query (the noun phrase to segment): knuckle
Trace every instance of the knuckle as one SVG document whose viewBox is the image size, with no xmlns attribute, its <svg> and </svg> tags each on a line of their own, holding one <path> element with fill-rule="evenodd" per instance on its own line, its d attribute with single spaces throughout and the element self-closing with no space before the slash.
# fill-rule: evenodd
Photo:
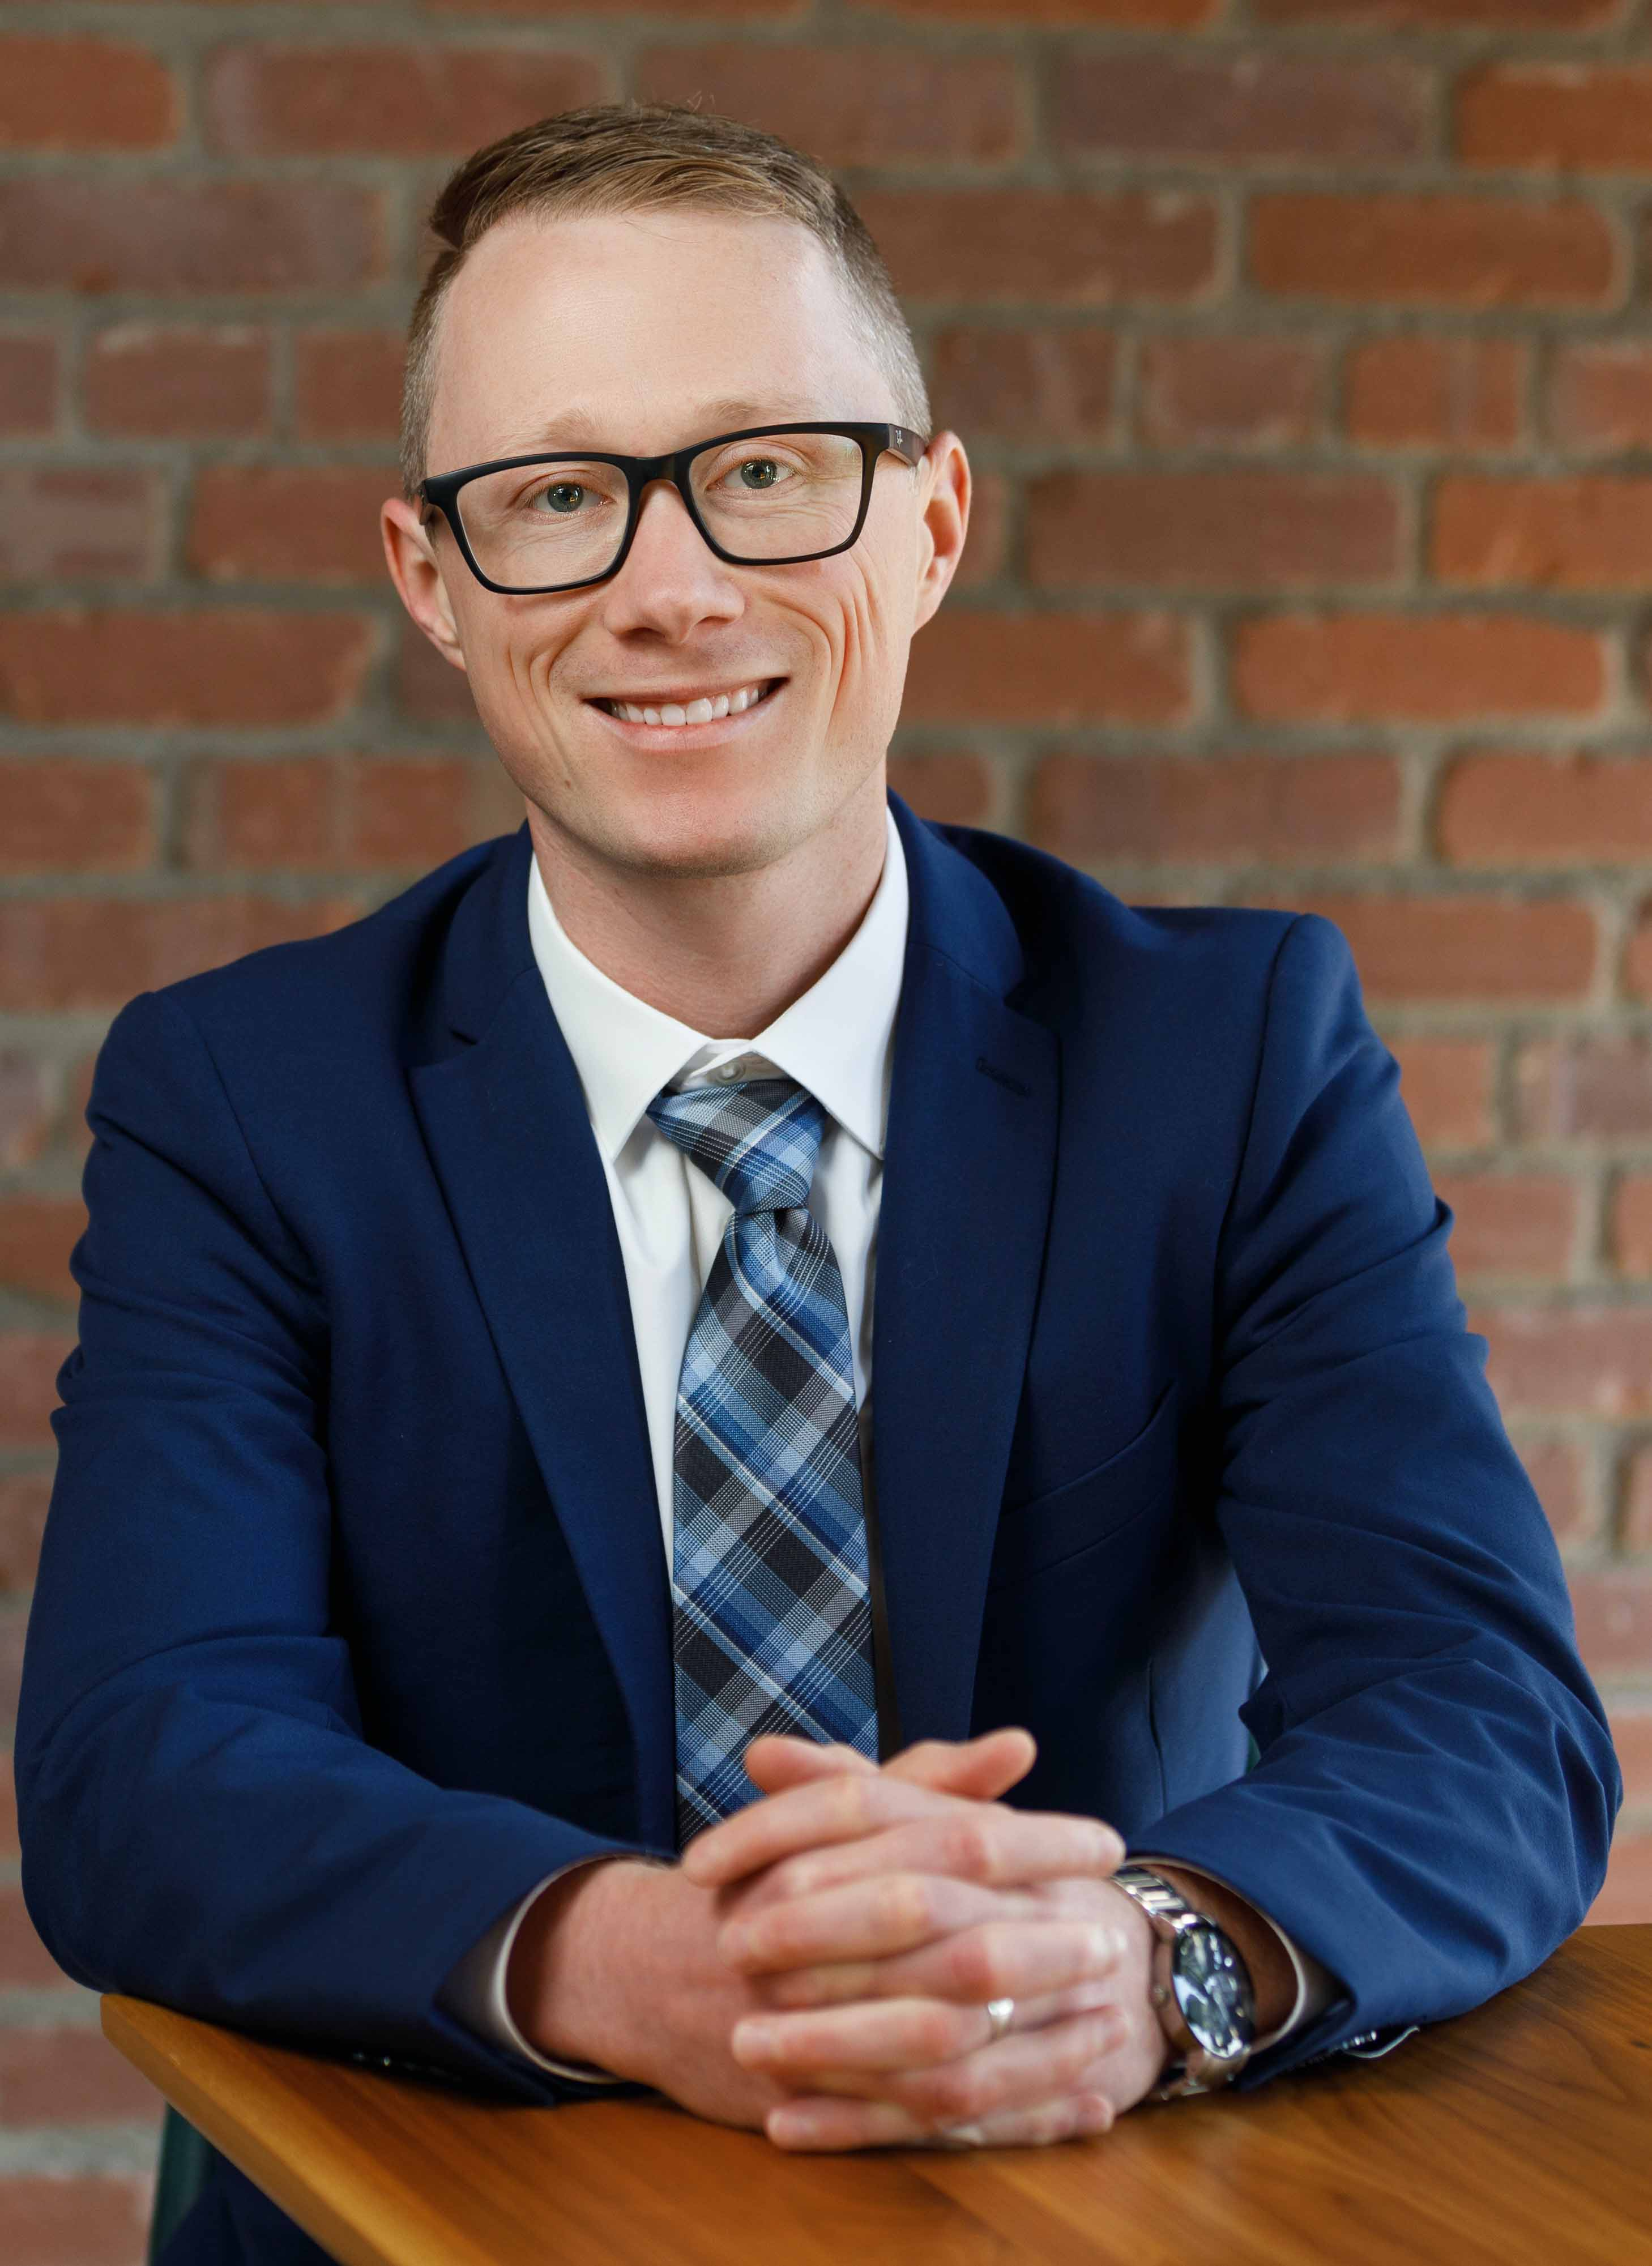
<svg viewBox="0 0 1652 2266">
<path fill-rule="evenodd" d="M 881 1897 L 884 1916 L 890 1928 L 900 1934 L 919 1933 L 934 1925 L 933 1896 L 928 1881 L 917 1874 L 898 1874 L 890 1875 L 883 1884 Z"/>
<path fill-rule="evenodd" d="M 943 1860 L 948 1872 L 976 1882 L 990 1879 L 994 1868 L 994 1841 L 983 1820 L 965 1816 L 949 1819 L 942 1830 Z"/>
</svg>

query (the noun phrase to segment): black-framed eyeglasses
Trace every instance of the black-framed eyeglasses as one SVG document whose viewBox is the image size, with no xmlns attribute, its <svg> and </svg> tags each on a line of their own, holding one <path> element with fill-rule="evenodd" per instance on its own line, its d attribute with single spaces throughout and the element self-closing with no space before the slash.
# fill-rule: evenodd
<svg viewBox="0 0 1652 2266">
<path fill-rule="evenodd" d="M 826 558 L 852 547 L 863 530 L 879 460 L 888 451 L 913 467 L 927 444 L 913 432 L 895 424 L 849 421 L 778 424 L 721 435 L 657 457 L 641 457 L 597 451 L 513 456 L 426 478 L 417 492 L 424 505 L 443 515 L 471 570 L 486 588 L 505 595 L 544 595 L 602 581 L 619 570 L 632 543 L 647 486 L 660 479 L 674 483 L 698 533 L 719 559 L 735 565 L 783 565 Z"/>
</svg>

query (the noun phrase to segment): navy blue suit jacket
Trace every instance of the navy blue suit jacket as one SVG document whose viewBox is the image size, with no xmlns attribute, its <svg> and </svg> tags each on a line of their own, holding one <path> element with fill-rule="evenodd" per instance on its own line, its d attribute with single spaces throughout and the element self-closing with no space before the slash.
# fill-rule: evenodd
<svg viewBox="0 0 1652 2266">
<path fill-rule="evenodd" d="M 1351 2039 L 1464 2010 L 1532 1969 L 1578 1924 L 1600 1883 L 1620 1782 L 1546 1521 L 1506 1437 L 1453 1286 L 1447 1229 L 1340 933 L 1318 918 L 1231 910 L 1135 912 L 1064 863 L 990 832 L 925 824 L 892 796 L 911 882 L 877 1252 L 873 1436 L 894 1686 L 905 1740 L 1025 1723 L 1040 1757 L 1015 1801 L 1101 1816 L 1142 1846 L 1212 1869 L 1280 1920 L 1344 1986 L 1321 2020 L 1254 2064 L 1248 2083 Z M 672 1849 L 673 1720 L 667 1581 L 622 1261 L 596 1145 L 528 939 L 526 827 L 457 857 L 366 920 L 137 997 L 113 1022 L 92 1086 L 79 1343 L 60 1372 L 59 1463 L 26 1649 L 17 1765 L 28 1910 L 70 1975 L 213 2018 L 412 2060 L 549 2102 L 570 2089 L 470 2033 L 437 2004 L 455 1961 L 545 1873 L 588 1852 Z M 315 2255 L 248 2189 L 238 2226 L 189 2258 Z"/>
</svg>

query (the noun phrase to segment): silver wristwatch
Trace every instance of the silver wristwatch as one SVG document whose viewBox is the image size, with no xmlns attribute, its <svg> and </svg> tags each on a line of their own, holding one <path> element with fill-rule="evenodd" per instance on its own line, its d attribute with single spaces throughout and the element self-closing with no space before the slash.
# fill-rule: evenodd
<svg viewBox="0 0 1652 2266">
<path fill-rule="evenodd" d="M 1155 1934 L 1151 1996 L 1173 2055 L 1150 2097 L 1159 2101 L 1215 2089 L 1232 2081 L 1248 2061 L 1255 2036 L 1254 2000 L 1248 1970 L 1229 1937 L 1210 1916 L 1194 1908 L 1161 1875 L 1143 1865 L 1125 1865 L 1110 1878 L 1145 1911 Z"/>
</svg>

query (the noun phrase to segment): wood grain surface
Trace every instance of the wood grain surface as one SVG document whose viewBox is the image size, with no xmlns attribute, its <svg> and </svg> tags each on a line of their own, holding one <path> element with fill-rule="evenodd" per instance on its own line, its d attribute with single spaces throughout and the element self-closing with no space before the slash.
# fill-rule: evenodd
<svg viewBox="0 0 1652 2266">
<path fill-rule="evenodd" d="M 1583 1929 L 1536 1975 L 1473 2013 L 1427 2029 L 1378 2063 L 1330 2062 L 1246 2094 L 1141 2108 L 1105 2138 L 1038 2151 L 920 2152 L 826 2158 L 785 2156 L 759 2137 L 704 2123 L 650 2100 L 614 2101 L 557 2109 L 503 2105 L 252 2037 L 130 1998 L 105 1998 L 105 2033 L 192 2122 L 346 2266 L 626 2266 L 636 2261 L 715 2266 L 748 2259 L 770 2266 L 982 2266 L 1020 2261 L 1230 2266 L 1553 2266 L 1652 2260 L 1652 1926 Z"/>
</svg>

